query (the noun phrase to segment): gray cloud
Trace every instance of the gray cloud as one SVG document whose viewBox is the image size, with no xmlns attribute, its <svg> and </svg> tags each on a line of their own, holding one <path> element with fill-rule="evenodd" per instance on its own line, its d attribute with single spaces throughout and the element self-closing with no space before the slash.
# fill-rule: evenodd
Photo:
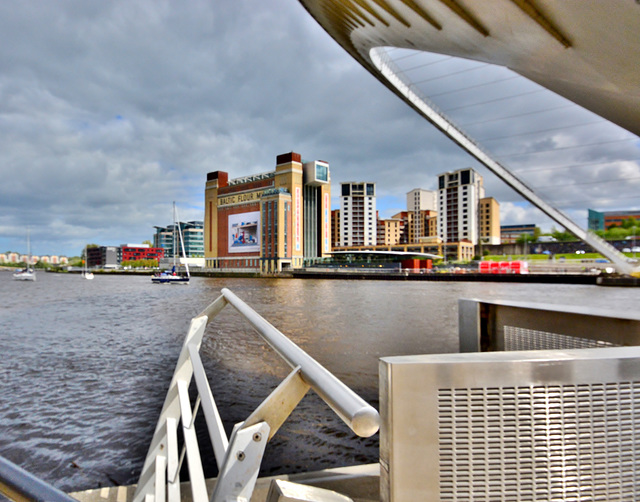
<svg viewBox="0 0 640 502">
<path fill-rule="evenodd" d="M 154 226 L 171 222 L 171 202 L 175 200 L 184 219 L 202 219 L 204 180 L 208 171 L 226 170 L 232 177 L 272 170 L 277 154 L 295 150 L 308 160 L 329 160 L 335 189 L 340 181 L 361 180 L 376 181 L 384 217 L 404 207 L 405 192 L 418 187 L 435 189 L 436 174 L 472 165 L 483 174 L 488 193 L 502 202 L 504 223 L 545 221 L 538 211 L 520 203 L 520 198 L 406 106 L 349 57 L 294 0 L 219 0 L 108 2 L 67 1 L 0 3 L 0 165 L 0 250 L 23 250 L 27 224 L 31 229 L 35 253 L 77 255 L 87 242 L 117 244 L 151 239 Z M 569 106 L 537 115 L 531 105 L 560 106 L 564 103 L 522 80 L 512 80 L 502 71 L 471 70 L 440 78 L 465 67 L 457 60 L 424 67 L 415 76 L 438 103 L 520 173 L 531 183 L 583 221 L 588 207 L 637 207 L 638 199 L 625 199 L 615 182 L 596 183 L 600 180 L 626 179 L 625 190 L 638 190 L 638 141 L 611 142 L 629 135 L 625 131 L 593 125 L 574 127 L 594 118 Z M 499 120 L 507 115 L 519 115 L 524 121 Z M 551 147 L 562 147 L 553 154 L 543 152 Z"/>
</svg>

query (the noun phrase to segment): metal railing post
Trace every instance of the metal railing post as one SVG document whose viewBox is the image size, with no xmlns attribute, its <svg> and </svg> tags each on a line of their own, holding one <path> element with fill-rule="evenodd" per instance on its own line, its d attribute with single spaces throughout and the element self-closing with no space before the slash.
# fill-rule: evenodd
<svg viewBox="0 0 640 502">
<path fill-rule="evenodd" d="M 0 456 L 0 493 L 11 500 L 19 502 L 35 501 L 50 502 L 77 502 L 77 500 L 45 482 L 4 458 Z"/>
<path fill-rule="evenodd" d="M 212 500 L 248 500 L 254 487 L 265 446 L 310 388 L 314 389 L 320 396 L 357 435 L 365 438 L 377 433 L 381 419 L 377 411 L 230 291 L 223 288 L 221 296 L 192 320 L 180 354 L 134 495 L 134 502 L 141 502 L 149 497 L 161 500 L 168 496 L 170 502 L 179 498 L 179 470 L 185 456 L 190 475 L 192 496 L 193 501 L 203 501 L 208 499 L 195 428 L 195 417 L 201 405 L 220 472 Z M 231 438 L 227 439 L 205 372 L 199 353 L 206 326 L 229 302 L 258 332 L 262 337 L 294 370 L 244 422 L 237 424 Z M 176 430 L 180 421 L 182 425 L 184 443 L 182 452 L 178 459 Z M 191 406 L 188 387 L 194 378 L 198 392 L 195 407 Z"/>
<path fill-rule="evenodd" d="M 228 289 L 224 288 L 221 293 L 230 304 L 243 315 L 269 345 L 293 368 L 300 366 L 302 377 L 356 434 L 362 437 L 368 437 L 379 431 L 380 419 L 378 412 L 332 374 L 247 305 Z"/>
</svg>

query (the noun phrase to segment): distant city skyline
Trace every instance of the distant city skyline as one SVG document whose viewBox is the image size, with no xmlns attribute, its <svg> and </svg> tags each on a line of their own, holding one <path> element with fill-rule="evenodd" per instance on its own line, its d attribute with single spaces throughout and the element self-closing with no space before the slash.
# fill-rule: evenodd
<svg viewBox="0 0 640 502">
<path fill-rule="evenodd" d="M 208 172 L 225 169 L 231 178 L 272 170 L 274 155 L 292 150 L 304 152 L 305 160 L 322 159 L 332 164 L 332 208 L 339 208 L 339 183 L 362 179 L 377 182 L 377 209 L 383 218 L 405 209 L 405 194 L 414 188 L 435 189 L 436 174 L 470 167 L 482 173 L 487 191 L 500 201 L 503 224 L 536 223 L 546 229 L 552 226 L 548 219 L 478 165 L 359 66 L 317 24 L 296 0 L 230 1 L 193 0 L 184 5 L 151 1 L 92 3 L 75 1 L 59 4 L 21 2 L 0 4 L 0 29 L 4 35 L 0 55 L 2 107 L 0 117 L 0 250 L 25 250 L 26 228 L 31 227 L 33 253 L 53 252 L 75 257 L 87 242 L 111 245 L 152 239 L 153 226 L 171 220 L 171 202 L 177 202 L 182 220 L 201 220 L 204 213 L 203 183 Z M 639 208 L 640 141 L 565 102 L 557 103 L 533 84 L 500 75 L 498 89 L 484 84 L 495 77 L 491 69 L 467 70 L 466 62 L 436 56 L 424 77 L 442 97 L 444 108 L 458 108 L 465 85 L 476 103 L 490 103 L 498 116 L 521 115 L 528 131 L 541 131 L 532 136 L 474 106 L 463 108 L 463 122 L 480 131 L 489 146 L 510 162 L 516 158 L 515 143 L 521 137 L 541 156 L 529 161 L 536 185 L 582 226 L 586 226 L 588 206 L 601 211 Z M 521 101 L 498 102 L 496 96 L 519 95 L 524 102 L 557 106 L 559 117 L 525 112 Z M 552 158 L 543 153 L 554 146 L 560 149 Z"/>
</svg>

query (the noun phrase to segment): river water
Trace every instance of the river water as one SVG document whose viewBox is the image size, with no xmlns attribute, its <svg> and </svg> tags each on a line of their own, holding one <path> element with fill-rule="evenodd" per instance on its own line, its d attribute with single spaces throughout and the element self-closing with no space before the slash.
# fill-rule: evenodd
<svg viewBox="0 0 640 502">
<path fill-rule="evenodd" d="M 640 289 L 589 286 L 446 282 L 403 282 L 294 279 L 227 279 L 193 278 L 189 286 L 152 285 L 148 276 L 98 276 L 89 282 L 76 275 L 39 273 L 37 283 L 13 281 L 10 273 L 0 271 L 0 455 L 65 491 L 136 483 L 189 322 L 227 287 L 374 406 L 378 406 L 377 384 L 379 356 L 457 351 L 457 298 L 482 298 L 589 306 L 635 312 L 640 304 Z M 201 352 L 213 392 L 228 433 L 256 407 L 290 370 L 229 305 L 207 329 Z M 306 396 L 268 446 L 262 466 L 262 475 L 378 461 L 378 438 L 358 439 L 312 391 Z M 204 433 L 200 437 L 207 464 L 206 474 L 215 475 L 213 457 Z"/>
</svg>

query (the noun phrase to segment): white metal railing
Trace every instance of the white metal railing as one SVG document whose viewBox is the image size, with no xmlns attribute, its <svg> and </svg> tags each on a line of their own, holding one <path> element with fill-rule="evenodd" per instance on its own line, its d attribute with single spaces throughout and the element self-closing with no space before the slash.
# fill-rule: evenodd
<svg viewBox="0 0 640 502">
<path fill-rule="evenodd" d="M 259 468 L 266 445 L 311 387 L 356 434 L 362 437 L 369 437 L 378 431 L 381 420 L 377 411 L 230 291 L 222 288 L 221 295 L 202 312 L 191 321 L 142 470 L 133 500 L 176 501 L 181 500 L 179 472 L 186 457 L 191 487 L 191 497 L 194 502 L 209 500 L 216 501 L 249 500 L 257 479 Z M 256 330 L 269 345 L 292 367 L 292 371 L 243 423 L 236 424 L 230 438 L 226 436 L 199 354 L 200 348 L 206 327 L 227 304 L 231 304 Z M 194 425 L 196 413 L 202 408 L 219 473 L 213 493 L 208 495 Z M 188 390 L 193 377 L 199 394 L 192 408 Z M 178 451 L 178 426 L 182 426 L 183 444 L 182 450 Z"/>
</svg>

